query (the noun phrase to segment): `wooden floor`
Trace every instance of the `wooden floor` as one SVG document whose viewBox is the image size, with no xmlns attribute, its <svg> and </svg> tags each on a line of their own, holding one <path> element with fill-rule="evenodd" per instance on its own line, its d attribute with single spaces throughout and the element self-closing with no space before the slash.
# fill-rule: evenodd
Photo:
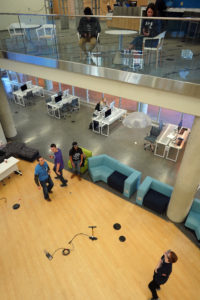
<svg viewBox="0 0 200 300">
<path fill-rule="evenodd" d="M 173 267 L 173 272 L 168 282 L 164 285 L 159 293 L 161 300 L 200 300 L 200 250 L 172 224 L 139 207 L 124 200 L 94 184 L 84 180 L 79 182 L 77 178 L 69 179 L 70 175 L 66 170 L 65 175 L 69 180 L 69 186 L 61 189 L 59 181 L 54 180 L 55 185 L 53 191 L 52 202 L 48 202 L 43 199 L 42 191 L 38 190 L 33 180 L 35 163 L 19 162 L 19 168 L 23 172 L 23 176 L 12 174 L 10 179 L 5 179 L 6 185 L 0 184 L 0 197 L 7 197 L 7 203 L 0 199 L 0 299 L 4 300 L 57 299 L 69 300 L 74 299 L 110 300 L 114 299 L 125 300 L 139 300 L 148 299 L 151 295 L 147 286 L 152 277 L 153 271 L 162 253 L 167 249 L 172 249 L 179 255 L 179 260 Z M 84 236 L 77 237 L 74 241 L 75 249 L 67 256 L 63 256 L 61 252 L 56 253 L 53 260 L 49 261 L 43 251 L 48 250 L 51 254 L 56 248 L 69 246 L 67 244 L 75 234 L 81 232 L 90 234 L 89 225 L 96 225 L 95 234 L 99 239 L 95 242 Z M 120 231 L 114 230 L 112 225 L 117 222 L 123 226 Z M 12 205 L 18 202 L 22 205 L 18 210 L 13 210 Z M 125 244 L 119 241 L 119 235 L 123 235 L 127 238 Z"/>
</svg>

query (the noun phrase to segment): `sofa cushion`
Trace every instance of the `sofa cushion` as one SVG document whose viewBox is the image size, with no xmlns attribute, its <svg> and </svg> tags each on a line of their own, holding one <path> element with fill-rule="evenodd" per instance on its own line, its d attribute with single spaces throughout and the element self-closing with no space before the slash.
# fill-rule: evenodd
<svg viewBox="0 0 200 300">
<path fill-rule="evenodd" d="M 124 182 L 127 178 L 127 176 L 117 171 L 115 171 L 109 176 L 107 181 L 108 185 L 122 193 L 123 193 L 124 189 Z"/>
<path fill-rule="evenodd" d="M 103 166 L 93 167 L 89 169 L 91 175 L 94 182 L 102 180 L 103 181 L 106 183 L 107 183 L 107 179 L 110 175 L 111 174 L 113 173 L 113 170 L 110 168 L 103 165 L 101 165 Z"/>
<path fill-rule="evenodd" d="M 148 208 L 160 214 L 164 214 L 167 208 L 170 198 L 158 192 L 151 189 L 149 189 L 149 190 L 145 196 L 143 200 L 143 205 Z"/>
</svg>

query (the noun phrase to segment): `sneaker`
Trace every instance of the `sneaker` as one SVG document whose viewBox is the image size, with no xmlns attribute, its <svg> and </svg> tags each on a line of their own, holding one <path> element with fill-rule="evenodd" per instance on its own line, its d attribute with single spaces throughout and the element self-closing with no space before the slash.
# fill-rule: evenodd
<svg viewBox="0 0 200 300">
<path fill-rule="evenodd" d="M 59 186 L 63 187 L 67 186 L 66 182 L 64 185 L 64 183 Z"/>
<path fill-rule="evenodd" d="M 65 182 L 66 183 L 69 181 L 66 179 Z"/>
<path fill-rule="evenodd" d="M 75 174 L 72 174 L 71 177 L 71 179 L 75 177 Z"/>
<path fill-rule="evenodd" d="M 49 198 L 45 199 L 47 198 L 44 199 L 47 201 L 53 201 Z"/>
<path fill-rule="evenodd" d="M 57 176 L 53 178 L 58 179 L 60 178 Z"/>
<path fill-rule="evenodd" d="M 49 193 L 53 193 L 52 189 L 51 191 L 47 192 Z"/>
</svg>

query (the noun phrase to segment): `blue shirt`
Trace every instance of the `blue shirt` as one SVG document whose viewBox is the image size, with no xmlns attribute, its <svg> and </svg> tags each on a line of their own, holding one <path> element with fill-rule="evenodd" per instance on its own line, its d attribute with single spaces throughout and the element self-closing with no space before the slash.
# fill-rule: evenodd
<svg viewBox="0 0 200 300">
<path fill-rule="evenodd" d="M 55 168 L 57 164 L 60 163 L 59 171 L 60 169 L 61 171 L 64 167 L 64 164 L 61 150 L 58 148 L 58 151 L 54 153 L 54 160 Z"/>
<path fill-rule="evenodd" d="M 39 181 L 43 181 L 47 179 L 48 179 L 49 173 L 48 175 L 48 170 L 49 168 L 47 162 L 43 162 L 45 163 L 41 166 L 39 163 L 35 168 L 35 176 L 36 174 L 39 178 Z"/>
</svg>

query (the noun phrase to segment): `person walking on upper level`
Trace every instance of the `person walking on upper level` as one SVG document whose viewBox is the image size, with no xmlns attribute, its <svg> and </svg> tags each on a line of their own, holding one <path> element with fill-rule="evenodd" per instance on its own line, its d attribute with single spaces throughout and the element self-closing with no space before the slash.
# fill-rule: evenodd
<svg viewBox="0 0 200 300">
<path fill-rule="evenodd" d="M 54 185 L 54 184 L 50 176 L 50 169 L 47 163 L 42 156 L 39 156 L 37 159 L 38 163 L 35 168 L 35 175 L 34 179 L 37 186 L 40 191 L 42 185 L 42 187 L 45 200 L 50 201 L 51 201 L 50 196 L 49 198 L 49 193 L 52 193 L 52 189 Z"/>
<path fill-rule="evenodd" d="M 169 278 L 170 275 L 172 271 L 172 264 L 176 262 L 178 259 L 177 255 L 173 252 L 173 251 L 169 250 L 165 252 L 161 258 L 157 266 L 154 271 L 153 279 L 149 284 L 148 286 L 152 293 L 152 298 L 149 300 L 159 300 L 156 289 L 157 290 L 161 289 L 160 288 L 160 285 L 165 284 Z"/>
<path fill-rule="evenodd" d="M 87 54 L 86 47 L 86 43 L 89 43 L 90 45 L 88 50 L 91 51 L 93 50 L 97 42 L 97 37 L 99 32 L 100 33 L 101 32 L 101 28 L 98 19 L 95 17 L 90 17 L 93 15 L 92 11 L 90 7 L 86 7 L 84 10 L 85 17 L 82 17 L 80 20 L 78 28 L 77 28 L 80 35 L 79 45 L 84 52 L 86 54 Z"/>
</svg>

